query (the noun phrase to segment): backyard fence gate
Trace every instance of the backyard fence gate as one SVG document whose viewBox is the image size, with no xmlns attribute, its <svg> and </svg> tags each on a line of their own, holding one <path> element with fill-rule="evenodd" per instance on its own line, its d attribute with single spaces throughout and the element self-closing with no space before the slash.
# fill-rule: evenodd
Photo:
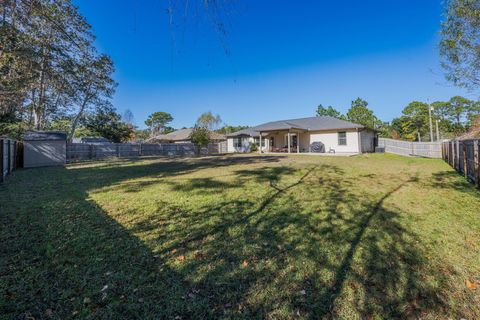
<svg viewBox="0 0 480 320">
<path fill-rule="evenodd" d="M 479 154 L 480 144 L 480 139 L 475 140 L 453 140 L 442 143 L 442 152 L 444 161 L 451 165 L 455 170 L 464 175 L 466 179 L 474 183 L 480 189 L 480 158 Z"/>
</svg>

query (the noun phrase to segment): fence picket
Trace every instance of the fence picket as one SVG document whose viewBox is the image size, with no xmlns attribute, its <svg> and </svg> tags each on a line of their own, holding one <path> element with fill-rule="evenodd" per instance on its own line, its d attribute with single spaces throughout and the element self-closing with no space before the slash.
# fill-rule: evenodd
<svg viewBox="0 0 480 320">
<path fill-rule="evenodd" d="M 0 154 L 1 158 L 0 159 L 0 182 L 3 182 L 4 180 L 4 140 L 2 139 L 0 139 Z"/>
<path fill-rule="evenodd" d="M 480 189 L 480 139 L 478 140 L 463 140 L 447 141 L 443 143 L 443 148 L 442 159 L 446 162 L 458 172 L 462 174 L 468 180 L 474 183 Z"/>
<path fill-rule="evenodd" d="M 194 144 L 188 143 L 171 144 L 173 143 L 157 144 L 101 144 L 97 145 L 93 144 L 73 143 L 67 145 L 67 161 L 84 160 L 90 159 L 91 160 L 109 157 L 127 157 L 150 156 L 156 155 L 161 156 L 192 156 L 196 154 L 196 148 Z M 213 143 L 205 148 L 201 148 L 201 154 L 218 154 L 226 152 L 226 143 Z"/>
<path fill-rule="evenodd" d="M 0 182 L 5 181 L 6 176 L 10 174 L 14 170 L 18 167 L 16 163 L 18 148 L 17 147 L 17 141 L 6 138 L 2 138 L 0 141 Z"/>
<path fill-rule="evenodd" d="M 383 147 L 385 152 L 407 156 L 417 156 L 431 158 L 442 158 L 442 142 L 416 142 L 406 141 L 384 138 L 379 138 L 378 143 L 379 147 Z"/>
<path fill-rule="evenodd" d="M 477 187 L 480 187 L 480 182 L 479 163 L 479 143 L 480 141 L 473 141 L 474 159 L 474 181 Z"/>
</svg>

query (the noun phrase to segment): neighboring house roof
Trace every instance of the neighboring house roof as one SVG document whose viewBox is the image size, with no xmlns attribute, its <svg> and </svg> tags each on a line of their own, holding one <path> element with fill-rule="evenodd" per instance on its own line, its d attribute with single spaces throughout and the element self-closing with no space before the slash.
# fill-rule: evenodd
<svg viewBox="0 0 480 320">
<path fill-rule="evenodd" d="M 41 141 L 62 140 L 66 140 L 67 136 L 66 132 L 60 131 L 26 131 L 23 135 L 23 140 L 28 141 Z"/>
<path fill-rule="evenodd" d="M 185 128 L 187 129 L 182 129 L 166 134 L 160 134 L 152 138 L 148 139 L 148 141 L 172 141 L 170 142 L 186 141 L 190 140 L 191 135 L 194 129 L 190 128 Z M 216 133 L 217 132 L 211 132 L 210 135 L 210 139 L 213 140 L 224 140 L 226 139 L 224 135 Z"/>
<path fill-rule="evenodd" d="M 471 127 L 468 132 L 461 136 L 457 138 L 457 140 L 461 140 L 476 139 L 480 138 L 480 116 L 474 120 L 474 121 Z"/>
<path fill-rule="evenodd" d="M 232 133 L 225 135 L 228 137 L 249 136 L 254 137 L 259 137 L 259 132 L 256 131 L 252 128 L 247 128 L 233 133 Z"/>
<path fill-rule="evenodd" d="M 103 137 L 82 137 L 79 139 L 81 143 L 109 143 L 111 142 L 107 139 Z"/>
<path fill-rule="evenodd" d="M 248 135 L 254 137 L 258 137 L 260 132 L 295 129 L 310 131 L 330 130 L 353 129 L 361 129 L 365 128 L 364 126 L 332 117 L 323 116 L 321 117 L 314 117 L 284 120 L 270 122 L 246 129 L 227 135 L 227 137 L 234 137 L 244 135 Z"/>
</svg>

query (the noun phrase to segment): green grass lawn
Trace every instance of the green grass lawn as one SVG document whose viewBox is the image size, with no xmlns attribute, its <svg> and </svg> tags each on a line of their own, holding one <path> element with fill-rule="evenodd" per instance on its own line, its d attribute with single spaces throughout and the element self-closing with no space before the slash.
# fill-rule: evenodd
<svg viewBox="0 0 480 320">
<path fill-rule="evenodd" d="M 245 155 L 191 159 L 145 159 L 76 164 L 61 168 L 48 168 L 16 171 L 0 189 L 0 317 L 4 319 L 76 318 L 81 319 L 199 319 L 203 318 L 286 319 L 379 319 L 402 318 L 443 319 L 480 319 L 480 192 L 440 160 L 406 158 L 389 155 L 367 155 L 354 157 L 272 156 Z"/>
</svg>

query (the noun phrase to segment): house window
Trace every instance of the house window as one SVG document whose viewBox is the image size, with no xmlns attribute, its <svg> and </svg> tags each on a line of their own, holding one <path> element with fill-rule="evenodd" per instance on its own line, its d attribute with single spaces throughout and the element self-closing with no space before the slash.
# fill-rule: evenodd
<svg viewBox="0 0 480 320">
<path fill-rule="evenodd" d="M 241 148 L 242 146 L 242 139 L 240 138 L 233 138 L 233 146 L 236 148 Z"/>
<path fill-rule="evenodd" d="M 291 135 L 290 133 L 290 143 L 292 148 L 296 148 L 297 146 L 297 135 L 296 133 L 292 133 Z M 284 141 L 285 149 L 288 145 L 288 134 L 285 134 L 284 139 Z"/>
<path fill-rule="evenodd" d="M 341 146 L 345 146 L 347 145 L 347 141 L 346 132 L 338 132 L 338 145 Z"/>
<path fill-rule="evenodd" d="M 260 142 L 260 138 L 259 137 L 255 137 L 254 139 L 254 143 L 258 146 Z M 265 147 L 265 139 L 262 139 L 262 147 Z"/>
</svg>

